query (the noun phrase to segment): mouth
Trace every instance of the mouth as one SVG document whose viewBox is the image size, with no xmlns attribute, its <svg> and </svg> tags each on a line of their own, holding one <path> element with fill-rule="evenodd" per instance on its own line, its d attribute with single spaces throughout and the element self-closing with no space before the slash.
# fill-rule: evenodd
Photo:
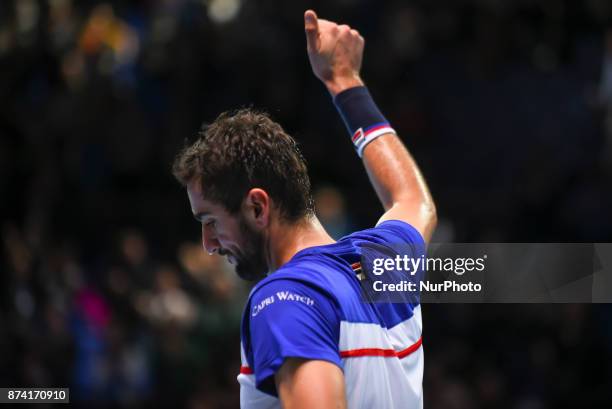
<svg viewBox="0 0 612 409">
<path fill-rule="evenodd" d="M 232 265 L 233 263 L 234 260 L 235 262 L 235 258 L 233 257 L 231 252 L 225 249 L 221 249 L 218 251 L 218 255 L 225 257 Z"/>
</svg>

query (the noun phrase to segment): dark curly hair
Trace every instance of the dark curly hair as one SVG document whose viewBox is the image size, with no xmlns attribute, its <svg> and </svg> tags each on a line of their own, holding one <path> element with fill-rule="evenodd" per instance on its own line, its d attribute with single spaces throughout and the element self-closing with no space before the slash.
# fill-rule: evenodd
<svg viewBox="0 0 612 409">
<path fill-rule="evenodd" d="M 237 111 L 221 113 L 212 124 L 203 127 L 194 143 L 185 147 L 176 157 L 173 166 L 173 173 L 177 180 L 184 186 L 196 178 L 200 178 L 204 194 L 206 199 L 222 204 L 229 212 L 234 214 L 239 211 L 242 201 L 250 189 L 256 187 L 265 190 L 272 199 L 285 219 L 292 222 L 314 213 L 314 204 L 311 193 L 311 187 L 304 158 L 300 152 L 294 139 L 266 114 L 249 109 L 242 109 Z"/>
</svg>

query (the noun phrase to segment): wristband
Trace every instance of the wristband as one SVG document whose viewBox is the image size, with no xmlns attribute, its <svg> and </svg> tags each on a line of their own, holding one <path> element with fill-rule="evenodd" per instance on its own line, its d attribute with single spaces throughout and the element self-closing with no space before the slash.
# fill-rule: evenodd
<svg viewBox="0 0 612 409">
<path fill-rule="evenodd" d="M 361 86 L 348 89 L 337 94 L 334 99 L 334 103 L 344 122 L 351 136 L 352 141 L 359 157 L 362 157 L 365 147 L 376 138 L 387 133 L 395 133 L 395 131 L 388 122 L 379 110 L 365 86 Z"/>
</svg>

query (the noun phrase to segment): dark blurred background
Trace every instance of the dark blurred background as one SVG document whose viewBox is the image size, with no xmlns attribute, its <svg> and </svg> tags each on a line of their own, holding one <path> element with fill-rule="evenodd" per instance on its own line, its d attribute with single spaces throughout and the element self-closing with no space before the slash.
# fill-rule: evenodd
<svg viewBox="0 0 612 409">
<path fill-rule="evenodd" d="M 71 386 L 71 399 L 95 407 L 148 407 L 229 408 L 238 407 L 239 318 L 248 289 L 221 259 L 205 255 L 199 243 L 199 226 L 192 218 L 186 196 L 169 172 L 174 154 L 202 125 L 224 110 L 250 105 L 267 111 L 298 139 L 307 158 L 321 218 L 335 237 L 373 225 L 382 210 L 323 86 L 313 77 L 306 57 L 302 18 L 305 8 L 315 8 L 321 17 L 350 23 L 367 38 L 363 75 L 378 103 L 416 157 L 429 182 L 439 210 L 440 225 L 434 240 L 468 242 L 612 242 L 612 1 L 504 0 L 405 1 L 343 0 L 328 1 L 182 0 L 99 1 L 89 0 L 1 0 L 0 9 L 0 221 L 2 244 L 0 300 L 0 386 Z M 424 305 L 425 408 L 612 408 L 612 309 L 610 305 Z"/>
</svg>

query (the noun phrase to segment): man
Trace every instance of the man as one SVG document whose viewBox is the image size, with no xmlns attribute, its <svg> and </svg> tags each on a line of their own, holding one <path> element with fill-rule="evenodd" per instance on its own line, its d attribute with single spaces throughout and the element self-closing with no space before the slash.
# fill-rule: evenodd
<svg viewBox="0 0 612 409">
<path fill-rule="evenodd" d="M 336 242 L 327 234 L 315 216 L 306 167 L 293 139 L 265 115 L 248 110 L 222 115 L 201 133 L 199 140 L 179 154 L 174 165 L 174 174 L 186 187 L 193 213 L 202 225 L 203 244 L 206 251 L 227 256 L 242 278 L 260 281 L 252 290 L 244 312 L 242 327 L 241 407 L 248 408 L 411 408 L 422 406 L 423 353 L 421 346 L 421 315 L 418 303 L 382 304 L 364 302 L 361 295 L 358 271 L 362 248 L 368 245 L 389 246 L 400 242 L 414 249 L 430 238 L 436 223 L 435 207 L 418 168 L 400 140 L 377 108 L 359 76 L 365 39 L 350 27 L 319 19 L 312 10 L 304 13 L 307 49 L 313 71 L 328 89 L 351 134 L 351 138 L 385 210 L 376 228 L 354 233 Z"/>
</svg>

